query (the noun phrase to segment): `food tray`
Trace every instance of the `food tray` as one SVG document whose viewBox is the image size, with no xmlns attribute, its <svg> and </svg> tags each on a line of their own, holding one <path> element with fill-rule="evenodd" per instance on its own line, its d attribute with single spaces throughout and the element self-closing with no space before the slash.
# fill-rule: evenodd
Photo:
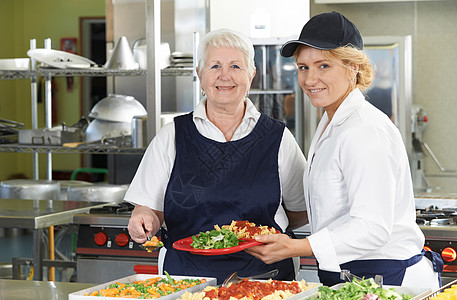
<svg viewBox="0 0 457 300">
<path fill-rule="evenodd" d="M 447 289 L 447 288 L 451 288 L 453 286 L 457 284 L 457 280 L 453 280 L 453 281 L 439 288 L 439 289 L 428 292 L 427 294 L 418 299 L 424 300 L 428 300 L 440 293 Z"/>
<path fill-rule="evenodd" d="M 384 285 L 383 284 L 383 289 L 387 289 L 394 288 L 397 293 L 402 294 L 406 294 L 412 296 L 411 300 L 419 300 L 431 292 L 431 289 L 425 288 L 412 288 L 400 286 Z M 341 283 L 331 287 L 332 289 L 336 289 L 337 290 L 342 287 L 345 283 Z M 304 299 L 319 295 L 318 294 L 318 291 L 314 291 L 316 292 L 311 295 L 306 296 L 308 297 L 302 299 Z"/>
<path fill-rule="evenodd" d="M 167 277 L 164 275 L 140 274 L 137 274 L 111 281 L 106 283 L 82 290 L 69 294 L 69 300 L 94 300 L 101 299 L 108 300 L 123 299 L 118 297 L 112 297 L 90 296 L 85 296 L 97 290 L 103 289 L 112 284 L 117 282 L 122 283 L 132 283 L 136 281 L 144 280 L 158 277 L 165 278 Z M 185 291 L 192 292 L 197 292 L 203 290 L 206 286 L 211 285 L 216 285 L 217 283 L 216 278 L 206 277 L 177 276 L 176 276 L 170 274 L 170 277 L 176 280 L 187 279 L 206 279 L 206 282 L 172 294 L 158 298 L 158 299 L 163 300 L 167 300 L 178 299 Z"/>
<path fill-rule="evenodd" d="M 322 286 L 322 283 L 316 283 L 308 282 L 309 285 L 315 285 L 315 286 L 305 291 L 285 299 L 290 300 L 298 300 L 305 299 L 309 297 L 312 295 L 317 293 L 319 287 Z"/>
<path fill-rule="evenodd" d="M 317 294 L 318 290 L 319 287 L 322 286 L 322 283 L 317 283 L 307 282 L 309 286 L 310 285 L 315 285 L 315 286 L 307 290 L 300 293 L 294 295 L 285 299 L 289 300 L 300 300 L 305 299 L 313 295 Z M 254 281 L 265 282 L 269 280 L 251 280 Z M 283 282 L 290 283 L 291 283 L 291 281 L 285 281 Z M 199 290 L 197 291 L 192 291 L 194 292 L 196 292 L 201 291 Z M 214 286 L 216 285 L 214 284 L 210 284 Z M 186 290 L 190 292 L 191 292 L 190 290 Z"/>
</svg>

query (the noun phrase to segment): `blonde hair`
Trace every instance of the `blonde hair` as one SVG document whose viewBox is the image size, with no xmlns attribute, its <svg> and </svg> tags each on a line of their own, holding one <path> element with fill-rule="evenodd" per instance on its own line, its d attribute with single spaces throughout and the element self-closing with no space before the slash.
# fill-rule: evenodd
<svg viewBox="0 0 457 300">
<path fill-rule="evenodd" d="M 198 50 L 198 66 L 200 70 L 203 67 L 206 61 L 207 57 L 207 50 L 209 46 L 213 46 L 217 48 L 222 47 L 226 47 L 239 50 L 245 55 L 246 62 L 251 76 L 255 73 L 255 65 L 254 56 L 255 54 L 254 47 L 251 41 L 241 33 L 228 29 L 219 29 L 210 32 L 205 35 L 200 42 Z"/>
<path fill-rule="evenodd" d="M 323 50 L 323 56 L 328 60 L 341 65 L 347 69 L 349 76 L 353 71 L 352 65 L 358 65 L 359 69 L 358 69 L 353 87 L 361 90 L 365 90 L 369 88 L 374 78 L 374 67 L 373 65 L 364 51 L 354 48 L 350 46 L 345 46 L 330 50 Z"/>
</svg>

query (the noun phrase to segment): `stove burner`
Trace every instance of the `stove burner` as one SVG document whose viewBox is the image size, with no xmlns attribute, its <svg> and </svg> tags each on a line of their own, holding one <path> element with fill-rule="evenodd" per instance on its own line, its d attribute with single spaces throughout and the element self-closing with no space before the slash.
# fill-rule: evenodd
<svg viewBox="0 0 457 300">
<path fill-rule="evenodd" d="M 97 208 L 93 208 L 89 211 L 90 213 L 99 214 L 130 214 L 134 207 L 135 206 L 127 202 L 122 202 L 115 205 L 109 205 Z"/>
</svg>

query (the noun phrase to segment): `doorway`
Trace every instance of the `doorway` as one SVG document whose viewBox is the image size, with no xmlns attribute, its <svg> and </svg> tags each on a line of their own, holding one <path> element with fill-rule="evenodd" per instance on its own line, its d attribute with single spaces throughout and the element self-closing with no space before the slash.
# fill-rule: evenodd
<svg viewBox="0 0 457 300">
<path fill-rule="evenodd" d="M 81 52 L 82 56 L 90 59 L 99 65 L 104 65 L 106 61 L 106 24 L 105 17 L 80 17 L 80 30 Z M 95 77 L 81 77 L 80 107 L 82 115 L 87 118 L 93 106 L 100 100 L 107 96 L 107 80 L 105 76 Z M 82 154 L 82 163 L 85 168 L 107 168 L 107 155 L 103 154 Z M 103 181 L 104 175 L 102 174 L 91 174 L 93 181 Z"/>
</svg>

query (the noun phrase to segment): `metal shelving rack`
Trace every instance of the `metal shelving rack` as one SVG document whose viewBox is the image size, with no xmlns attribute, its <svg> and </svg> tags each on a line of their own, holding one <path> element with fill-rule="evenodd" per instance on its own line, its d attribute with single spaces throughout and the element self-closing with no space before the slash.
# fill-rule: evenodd
<svg viewBox="0 0 457 300">
<path fill-rule="evenodd" d="M 147 89 L 148 133 L 148 142 L 152 139 L 160 128 L 161 102 L 161 76 L 191 76 L 193 81 L 193 98 L 195 107 L 199 100 L 200 86 L 195 69 L 197 60 L 197 50 L 199 39 L 198 33 L 194 33 L 193 40 L 193 68 L 171 68 L 159 69 L 159 57 L 160 35 L 160 0 L 145 0 L 146 16 L 147 56 L 147 70 L 113 70 L 101 68 L 79 69 L 56 69 L 37 67 L 37 61 L 31 58 L 31 70 L 0 71 L 0 80 L 27 79 L 31 80 L 32 129 L 37 129 L 37 78 L 42 76 L 45 80 L 45 90 L 44 94 L 45 104 L 45 114 L 46 128 L 51 128 L 51 77 L 105 76 L 146 76 Z M 134 154 L 143 153 L 145 149 L 135 149 L 128 147 L 122 147 L 102 145 L 82 145 L 72 148 L 60 146 L 45 145 L 0 144 L 0 152 L 21 152 L 34 154 L 33 169 L 35 181 L 39 179 L 38 170 L 38 152 L 47 154 L 47 179 L 52 181 L 52 153 L 85 153 Z M 30 49 L 36 49 L 36 39 L 31 39 L 30 44 Z M 51 49 L 51 40 L 45 39 L 45 49 Z"/>
<path fill-rule="evenodd" d="M 31 70 L 0 70 L 0 80 L 32 79 L 32 95 L 35 93 L 33 85 L 34 79 L 40 77 L 44 77 L 47 82 L 53 77 L 87 76 L 92 77 L 101 76 L 105 77 L 110 76 L 139 76 L 146 75 L 147 71 L 142 69 L 130 70 L 117 70 L 101 68 L 81 69 L 67 69 L 35 68 L 33 65 Z M 139 154 L 143 153 L 145 149 L 139 149 L 128 147 L 124 147 L 109 145 L 98 144 L 80 145 L 76 147 L 67 147 L 56 145 L 1 144 L 0 145 L 0 152 L 33 153 L 36 155 L 39 153 L 44 153 L 50 155 L 53 153 L 77 153 L 100 154 Z M 161 76 L 193 76 L 193 68 L 171 68 L 169 67 L 161 70 Z M 38 179 L 38 163 L 34 161 L 34 179 Z M 48 162 L 48 180 L 51 180 L 52 165 Z M 45 98 L 48 97 L 50 102 L 50 94 L 45 93 Z M 32 109 L 32 116 L 37 113 Z M 46 114 L 47 119 L 51 117 Z M 35 129 L 37 125 L 32 124 Z M 37 100 L 32 99 L 32 103 Z"/>
<path fill-rule="evenodd" d="M 98 154 L 142 154 L 145 149 L 141 148 L 136 148 L 124 147 L 109 145 L 98 145 L 71 147 L 67 147 L 56 145 L 39 145 L 17 144 L 0 144 L 0 152 L 32 153 L 53 153 L 60 154 L 64 153 L 73 154 L 77 153 Z"/>
<path fill-rule="evenodd" d="M 53 77 L 88 76 L 92 77 L 103 76 L 140 76 L 146 74 L 146 70 L 139 69 L 133 70 L 114 70 L 101 68 L 85 69 L 58 69 L 40 68 L 37 70 L 0 70 L 0 80 L 29 79 L 34 76 L 41 77 L 49 76 Z M 170 68 L 161 69 L 161 76 L 192 76 L 193 68 Z"/>
</svg>

